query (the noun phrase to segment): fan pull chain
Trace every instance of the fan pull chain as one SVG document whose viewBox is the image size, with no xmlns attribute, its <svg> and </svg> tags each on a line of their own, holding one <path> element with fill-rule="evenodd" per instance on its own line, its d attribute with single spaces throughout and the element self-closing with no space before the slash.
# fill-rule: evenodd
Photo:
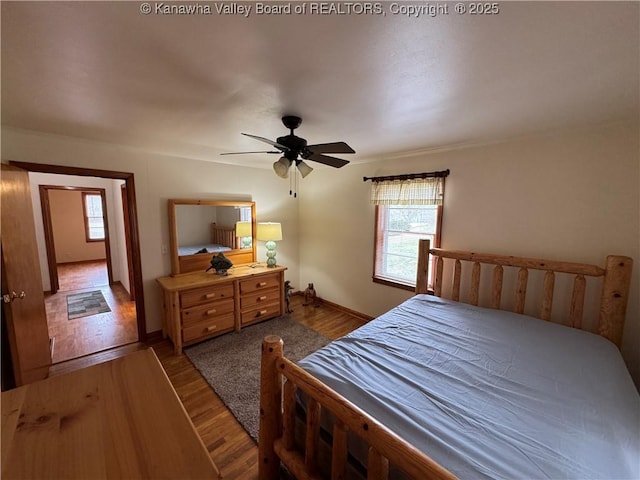
<svg viewBox="0 0 640 480">
<path fill-rule="evenodd" d="M 293 174 L 289 176 L 290 182 L 290 190 L 289 194 L 295 198 L 297 198 L 298 180 L 298 172 L 297 168 L 293 168 Z"/>
<path fill-rule="evenodd" d="M 294 183 L 293 175 L 295 175 L 295 173 L 289 175 L 290 184 L 290 188 L 289 195 L 292 196 L 293 194 L 293 181 Z M 290 170 L 291 172 L 291 169 Z"/>
</svg>

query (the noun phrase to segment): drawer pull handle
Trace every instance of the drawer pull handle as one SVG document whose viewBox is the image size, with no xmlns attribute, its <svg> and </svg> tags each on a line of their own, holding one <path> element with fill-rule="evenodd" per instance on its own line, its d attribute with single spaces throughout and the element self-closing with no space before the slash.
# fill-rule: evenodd
<svg viewBox="0 0 640 480">
<path fill-rule="evenodd" d="M 258 296 L 258 301 L 263 301 L 267 299 L 267 296 L 260 296 L 259 298 Z"/>
<path fill-rule="evenodd" d="M 256 317 L 262 316 L 263 315 L 267 313 L 267 312 L 266 308 L 265 310 L 260 310 L 262 311 L 257 312 Z"/>
<path fill-rule="evenodd" d="M 216 330 L 217 326 L 218 325 L 213 325 L 206 328 L 206 330 L 207 332 L 211 332 L 215 330 Z"/>
<path fill-rule="evenodd" d="M 264 282 L 259 282 L 258 285 L 260 287 L 266 286 L 267 284 L 267 282 L 266 282 L 262 281 Z"/>
<path fill-rule="evenodd" d="M 206 315 L 212 315 L 216 313 L 218 311 L 215 309 L 211 309 L 206 311 Z"/>
<path fill-rule="evenodd" d="M 210 299 L 215 297 L 216 295 L 216 293 L 208 293 L 210 294 L 206 294 L 205 297 L 206 299 Z"/>
</svg>

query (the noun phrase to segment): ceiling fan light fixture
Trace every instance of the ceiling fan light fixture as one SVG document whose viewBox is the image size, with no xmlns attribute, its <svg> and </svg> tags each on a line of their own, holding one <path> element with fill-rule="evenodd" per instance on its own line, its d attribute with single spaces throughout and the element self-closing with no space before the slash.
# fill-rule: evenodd
<svg viewBox="0 0 640 480">
<path fill-rule="evenodd" d="M 287 158 L 283 156 L 277 161 L 273 163 L 273 168 L 275 172 L 279 177 L 284 179 L 288 178 L 290 166 L 291 166 L 291 162 Z"/>
<path fill-rule="evenodd" d="M 304 162 L 305 161 L 299 160 L 296 165 L 302 177 L 303 178 L 304 178 L 310 173 L 314 170 L 314 169 Z"/>
</svg>

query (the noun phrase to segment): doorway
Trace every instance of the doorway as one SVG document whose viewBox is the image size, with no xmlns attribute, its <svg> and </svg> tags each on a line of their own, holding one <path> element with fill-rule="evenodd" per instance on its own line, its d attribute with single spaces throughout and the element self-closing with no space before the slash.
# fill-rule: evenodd
<svg viewBox="0 0 640 480">
<path fill-rule="evenodd" d="M 128 262 L 118 262 L 119 257 L 125 256 L 125 239 L 120 237 L 128 232 L 124 225 L 125 217 L 116 200 L 121 199 L 120 185 L 114 185 L 112 180 L 93 178 L 90 183 L 82 177 L 64 176 L 31 172 L 29 177 L 38 184 L 49 276 L 50 291 L 45 297 L 48 330 L 52 343 L 52 363 L 57 363 L 138 341 L 136 322 L 135 303 L 130 300 L 130 272 L 119 271 L 119 278 L 125 277 L 126 281 L 114 280 L 113 266 L 114 258 L 120 269 L 130 269 Z M 115 223 L 110 230 L 109 215 Z M 44 184 L 40 182 L 52 182 L 56 185 Z M 116 248 L 112 250 L 115 241 Z"/>
<path fill-rule="evenodd" d="M 50 293 L 55 294 L 59 289 L 66 290 L 79 289 L 83 283 L 90 282 L 95 286 L 109 285 L 113 284 L 112 254 L 109 228 L 106 189 L 86 186 L 56 185 L 38 184 L 42 214 L 45 245 L 49 275 Z M 82 268 L 84 262 L 94 262 L 90 269 Z M 69 177 L 60 177 L 64 180 Z M 60 281 L 62 275 L 64 282 Z"/>
<path fill-rule="evenodd" d="M 47 264 L 50 275 L 51 294 L 46 296 L 45 301 L 50 334 L 54 337 L 52 357 L 54 363 L 86 355 L 136 341 L 144 341 L 146 337 L 140 254 L 133 174 L 129 173 L 11 161 L 10 164 L 31 172 L 122 180 L 114 183 L 113 191 L 105 193 L 94 187 L 75 187 L 64 190 L 98 194 L 105 213 L 104 258 L 66 263 L 65 258 L 57 258 L 53 231 L 54 221 L 45 212 L 45 202 L 51 211 L 50 193 L 57 190 L 53 188 L 41 189 L 41 203 L 43 207 L 43 224 L 48 253 L 53 251 L 53 255 L 47 255 Z M 126 252 L 121 248 L 125 261 L 118 260 L 117 277 L 115 281 L 111 256 L 112 249 L 109 241 L 116 233 L 126 235 Z M 118 210 L 122 225 L 113 225 L 110 235 L 106 212 L 113 212 Z M 127 199 L 121 205 L 117 205 L 116 198 Z M 91 218 L 85 218 L 86 222 L 96 229 Z M 95 304 L 99 306 L 95 312 L 89 308 Z M 115 205 L 107 205 L 108 201 L 113 201 Z M 85 214 L 85 217 L 97 216 Z"/>
</svg>

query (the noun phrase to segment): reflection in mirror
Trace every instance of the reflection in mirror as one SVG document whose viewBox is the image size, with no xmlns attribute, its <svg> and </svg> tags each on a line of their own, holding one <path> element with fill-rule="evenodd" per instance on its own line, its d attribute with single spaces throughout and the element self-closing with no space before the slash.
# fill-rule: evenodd
<svg viewBox="0 0 640 480">
<path fill-rule="evenodd" d="M 255 262 L 256 258 L 255 243 L 255 202 L 242 202 L 207 200 L 179 200 L 171 199 L 168 203 L 172 260 L 172 275 L 206 270 L 213 255 L 221 252 L 235 264 Z"/>
<path fill-rule="evenodd" d="M 252 248 L 252 231 L 251 220 L 241 220 L 236 223 L 236 235 L 240 240 L 240 246 L 239 248 L 243 249 L 248 248 Z M 249 219 L 250 217 L 250 210 L 249 212 Z"/>
<path fill-rule="evenodd" d="M 176 218 L 178 253 L 180 256 L 201 253 L 210 253 L 223 252 L 235 249 L 246 249 L 252 247 L 251 221 L 251 207 L 229 206 L 194 205 L 176 205 Z M 241 231 L 236 231 L 237 227 Z"/>
</svg>

